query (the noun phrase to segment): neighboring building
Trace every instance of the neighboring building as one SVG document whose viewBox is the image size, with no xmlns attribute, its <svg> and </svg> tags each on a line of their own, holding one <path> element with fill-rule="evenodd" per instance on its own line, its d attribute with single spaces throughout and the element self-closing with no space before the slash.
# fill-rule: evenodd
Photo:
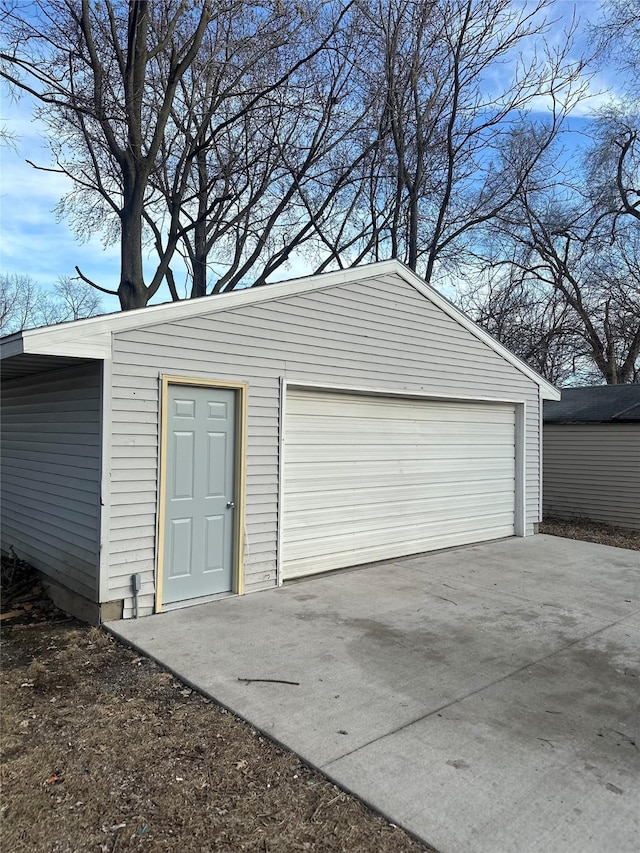
<svg viewBox="0 0 640 853">
<path fill-rule="evenodd" d="M 640 531 L 640 384 L 562 389 L 562 399 L 556 402 L 549 401 L 544 404 L 544 448 L 543 503 L 545 516 L 563 519 L 586 519 Z"/>
<path fill-rule="evenodd" d="M 445 547 L 534 532 L 540 517 L 541 399 L 559 399 L 555 389 L 406 268 L 394 261 L 200 299 L 152 307 L 14 334 L 2 341 L 3 411 L 3 549 L 11 548 L 64 589 L 66 607 L 94 620 L 134 614 L 133 584 L 139 584 L 139 614 L 272 587 L 287 579 Z"/>
</svg>

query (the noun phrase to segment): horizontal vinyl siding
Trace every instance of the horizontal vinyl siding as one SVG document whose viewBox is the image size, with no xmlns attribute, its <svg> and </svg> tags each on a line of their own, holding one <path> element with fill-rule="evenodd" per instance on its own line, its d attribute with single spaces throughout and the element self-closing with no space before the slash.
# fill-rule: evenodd
<svg viewBox="0 0 640 853">
<path fill-rule="evenodd" d="M 549 424 L 544 426 L 544 478 L 543 482 L 544 512 L 546 516 L 569 519 L 582 518 L 603 522 L 622 527 L 640 530 L 640 424 Z"/>
<path fill-rule="evenodd" d="M 99 551 L 100 505 L 100 401 L 101 389 L 100 364 L 94 363 L 80 367 L 68 368 L 4 382 L 2 386 L 1 480 L 2 496 L 2 547 L 5 551 L 12 547 L 18 555 L 52 578 L 91 600 L 96 600 Z"/>
<path fill-rule="evenodd" d="M 397 393 L 516 399 L 527 403 L 528 456 L 527 507 L 529 533 L 538 519 L 538 390 L 536 385 L 402 280 L 390 276 L 212 314 L 114 334 L 111 517 L 136 516 L 136 528 L 118 525 L 117 536 L 129 549 L 111 555 L 110 598 L 128 597 L 131 572 L 141 571 L 144 581 L 141 612 L 150 612 L 153 604 L 154 541 L 158 444 L 159 377 L 160 373 L 245 382 L 249 384 L 248 445 L 245 544 L 245 590 L 253 591 L 276 584 L 279 410 L 280 376 L 292 383 L 312 383 Z"/>
</svg>

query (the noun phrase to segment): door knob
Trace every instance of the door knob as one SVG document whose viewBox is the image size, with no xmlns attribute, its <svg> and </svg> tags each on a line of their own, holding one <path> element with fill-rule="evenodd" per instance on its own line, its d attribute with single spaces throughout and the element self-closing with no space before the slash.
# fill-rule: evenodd
<svg viewBox="0 0 640 853">
<path fill-rule="evenodd" d="M 234 501 L 231 501 L 227 502 L 227 508 L 235 508 L 235 503 Z"/>
</svg>

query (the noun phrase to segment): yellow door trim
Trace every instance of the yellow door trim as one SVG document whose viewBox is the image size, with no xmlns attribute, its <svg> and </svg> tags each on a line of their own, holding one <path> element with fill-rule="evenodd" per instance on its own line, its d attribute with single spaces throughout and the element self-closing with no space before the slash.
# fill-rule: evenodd
<svg viewBox="0 0 640 853">
<path fill-rule="evenodd" d="M 166 471 L 168 428 L 168 390 L 170 385 L 201 386 L 234 390 L 236 394 L 235 502 L 236 506 L 234 523 L 232 582 L 232 592 L 239 595 L 244 593 L 244 543 L 246 478 L 248 392 L 248 383 L 170 375 L 161 375 L 160 402 L 160 432 L 158 505 L 155 612 L 159 613 L 162 609 L 162 593 L 164 558 L 165 513 L 166 497 Z"/>
</svg>

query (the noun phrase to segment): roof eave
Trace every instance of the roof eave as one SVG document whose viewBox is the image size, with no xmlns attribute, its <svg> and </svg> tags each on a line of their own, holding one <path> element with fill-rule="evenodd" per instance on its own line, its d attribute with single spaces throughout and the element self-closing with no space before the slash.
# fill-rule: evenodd
<svg viewBox="0 0 640 853">
<path fill-rule="evenodd" d="M 21 355 L 24 351 L 23 336 L 21 331 L 2 340 L 0 347 L 0 359 L 4 359 Z"/>
<path fill-rule="evenodd" d="M 585 420 L 587 419 L 577 420 L 570 419 L 564 420 L 548 420 L 544 419 L 544 424 L 549 426 L 556 425 L 561 425 L 566 426 L 570 425 L 591 426 L 599 426 L 607 424 L 621 425 L 634 424 L 640 424 L 640 419 L 621 420 L 614 418 L 610 418 L 606 419 L 595 419 Z"/>
<path fill-rule="evenodd" d="M 391 260 L 368 265 L 365 269 L 356 267 L 322 274 L 317 276 L 306 276 L 274 283 L 258 288 L 248 288 L 218 295 L 148 306 L 123 312 L 117 312 L 19 332 L 24 342 L 24 353 L 63 355 L 102 359 L 110 357 L 111 334 L 125 332 L 140 326 L 153 325 L 173 320 L 183 319 L 208 313 L 216 313 L 250 304 L 294 295 L 316 289 L 320 290 L 353 281 L 391 273 L 398 273 L 401 266 L 398 261 Z M 10 338 L 2 339 L 2 348 Z"/>
<path fill-rule="evenodd" d="M 41 329 L 27 330 L 3 340 L 0 345 L 0 359 L 2 360 L 24 354 L 43 355 L 99 360 L 111 359 L 111 333 L 107 332 L 78 336 L 60 335 L 57 327 L 42 327 Z"/>
<path fill-rule="evenodd" d="M 560 392 L 529 366 L 463 314 L 453 303 L 425 282 L 414 272 L 398 260 L 391 260 L 314 276 L 308 276 L 268 285 L 200 299 L 147 307 L 125 312 L 96 317 L 27 331 L 20 334 L 24 352 L 99 359 L 111 358 L 112 333 L 127 331 L 137 326 L 161 323 L 166 320 L 179 319 L 206 313 L 217 313 L 226 309 L 326 288 L 385 275 L 396 274 L 539 386 L 541 399 L 560 400 Z M 13 343 L 10 337 L 2 342 L 2 357 L 5 358 L 4 347 Z"/>
</svg>

